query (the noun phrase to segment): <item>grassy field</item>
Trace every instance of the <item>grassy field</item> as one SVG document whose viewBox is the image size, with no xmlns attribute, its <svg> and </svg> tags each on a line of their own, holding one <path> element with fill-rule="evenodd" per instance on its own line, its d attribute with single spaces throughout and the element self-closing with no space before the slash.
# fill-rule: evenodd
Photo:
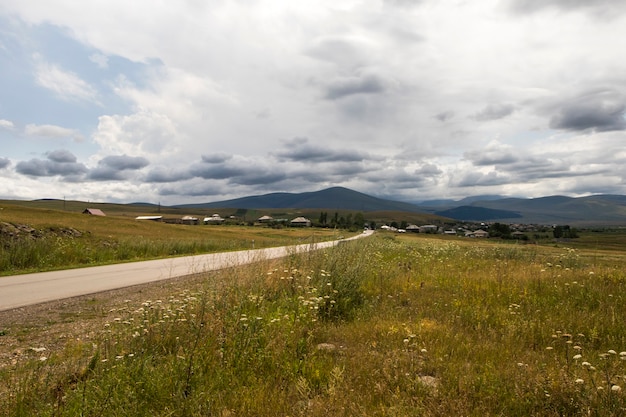
<svg viewBox="0 0 626 417">
<path fill-rule="evenodd" d="M 546 245 L 525 245 L 495 241 L 377 233 L 374 237 L 344 244 L 332 249 L 206 274 L 191 281 L 181 281 L 155 292 L 136 292 L 135 296 L 103 303 L 94 296 L 63 312 L 69 331 L 56 322 L 57 336 L 47 344 L 40 337 L 44 324 L 35 331 L 17 322 L 0 330 L 0 340 L 13 338 L 14 359 L 0 366 L 0 415 L 15 416 L 437 416 L 621 416 L 626 414 L 626 279 L 624 247 L 615 235 L 606 247 L 598 237 L 577 241 L 578 248 L 563 242 Z"/>
<path fill-rule="evenodd" d="M 4 203 L 0 207 L 0 275 L 5 275 L 72 267 L 89 266 L 154 258 L 295 244 L 334 239 L 338 237 L 338 232 L 328 229 L 293 228 L 273 229 L 265 227 L 253 227 L 230 225 L 186 225 L 134 220 L 141 212 L 129 212 L 129 206 L 119 205 L 119 211 L 111 210 L 112 205 L 107 205 L 107 212 L 115 214 L 104 217 L 81 214 L 80 205 L 67 204 L 66 211 L 62 210 L 63 201 L 54 201 L 58 208 L 40 208 L 41 203 L 50 206 L 50 202 L 30 202 L 26 205 Z M 26 225 L 28 230 L 17 230 L 5 224 Z"/>
</svg>

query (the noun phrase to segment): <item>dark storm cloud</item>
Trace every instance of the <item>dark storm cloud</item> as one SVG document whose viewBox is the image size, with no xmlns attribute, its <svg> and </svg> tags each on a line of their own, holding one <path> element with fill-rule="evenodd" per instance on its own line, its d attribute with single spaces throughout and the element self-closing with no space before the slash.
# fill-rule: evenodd
<svg viewBox="0 0 626 417">
<path fill-rule="evenodd" d="M 280 169 L 270 166 L 266 166 L 245 160 L 230 159 L 222 163 L 206 163 L 203 157 L 203 162 L 193 164 L 190 168 L 189 172 L 191 176 L 197 177 L 209 180 L 228 180 L 228 183 L 234 184 L 251 185 L 274 183 L 285 178 L 286 174 Z"/>
<path fill-rule="evenodd" d="M 507 148 L 489 148 L 489 147 L 483 150 L 466 152 L 464 154 L 464 158 L 472 162 L 473 166 L 488 166 L 493 165 L 508 164 L 516 162 L 519 158 L 515 155 L 511 149 Z"/>
<path fill-rule="evenodd" d="M 578 166 L 576 170 L 572 170 L 573 164 L 567 160 L 551 158 L 531 157 L 519 157 L 514 162 L 503 164 L 496 164 L 496 169 L 493 174 L 497 173 L 497 178 L 507 178 L 509 182 L 518 183 L 530 183 L 539 181 L 548 178 L 570 178 L 600 174 L 610 172 L 610 168 L 582 168 Z"/>
<path fill-rule="evenodd" d="M 10 164 L 11 163 L 9 159 L 7 158 L 0 158 L 0 169 L 2 169 L 7 168 Z"/>
<path fill-rule="evenodd" d="M 512 181 L 508 176 L 501 174 L 495 171 L 490 172 L 485 174 L 484 173 L 476 172 L 468 173 L 456 182 L 453 181 L 453 185 L 460 187 L 487 186 L 495 186 L 508 184 Z"/>
<path fill-rule="evenodd" d="M 208 179 L 226 179 L 234 177 L 244 176 L 248 171 L 249 167 L 225 164 L 214 164 L 216 163 L 208 164 L 198 163 L 191 166 L 190 173 L 193 176 Z"/>
<path fill-rule="evenodd" d="M 311 144 L 308 138 L 295 138 L 286 142 L 283 150 L 275 153 L 275 156 L 282 160 L 305 162 L 341 162 L 339 161 L 349 162 L 362 161 L 369 158 L 368 154 L 357 151 L 345 149 L 341 150 L 337 149 L 332 149 L 318 145 Z"/>
<path fill-rule="evenodd" d="M 232 159 L 232 155 L 227 154 L 223 153 L 214 153 L 216 154 L 202 155 L 201 157 L 202 161 L 208 163 L 222 163 L 228 160 Z"/>
<path fill-rule="evenodd" d="M 183 180 L 191 178 L 192 176 L 188 171 L 174 170 L 169 170 L 162 167 L 158 167 L 149 172 L 146 176 L 146 181 L 154 183 L 163 183 L 174 182 Z"/>
<path fill-rule="evenodd" d="M 56 150 L 48 153 L 46 155 L 49 160 L 59 163 L 73 163 L 77 161 L 76 156 L 69 151 L 65 150 Z"/>
<path fill-rule="evenodd" d="M 432 184 L 438 181 L 443 171 L 433 164 L 425 164 L 412 171 L 407 171 L 401 168 L 376 170 L 375 172 L 365 172 L 362 178 L 372 183 L 391 185 L 395 188 L 400 189 L 412 189 L 422 187 L 429 184 Z"/>
<path fill-rule="evenodd" d="M 47 159 L 43 160 L 39 159 L 32 159 L 28 161 L 21 161 L 16 166 L 16 171 L 21 174 L 31 176 L 41 177 L 58 176 L 68 177 L 69 176 L 78 177 L 86 173 L 88 170 L 85 165 L 76 162 L 76 157 L 68 151 L 62 150 L 57 151 L 53 151 L 47 154 Z"/>
<path fill-rule="evenodd" d="M 479 112 L 472 116 L 472 118 L 478 121 L 488 121 L 501 119 L 513 113 L 515 109 L 513 105 L 507 104 L 490 104 L 483 109 Z"/>
<path fill-rule="evenodd" d="M 90 171 L 89 175 L 89 179 L 100 181 L 111 181 L 128 179 L 129 175 L 129 171 L 135 171 L 143 168 L 149 165 L 149 161 L 145 158 L 141 157 L 135 157 L 124 155 L 112 155 L 103 158 L 98 162 L 98 166 Z"/>
<path fill-rule="evenodd" d="M 339 162 L 328 166 L 325 170 L 330 174 L 343 177 L 347 176 L 352 177 L 362 173 L 368 172 L 368 168 L 363 164 L 359 162 Z"/>
<path fill-rule="evenodd" d="M 327 86 L 325 97 L 328 99 L 333 100 L 340 99 L 344 97 L 359 94 L 378 94 L 384 92 L 386 88 L 383 80 L 375 75 L 368 75 L 361 77 L 342 78 L 331 83 Z"/>
<path fill-rule="evenodd" d="M 626 107 L 626 99 L 623 97 L 617 97 L 613 92 L 602 92 L 598 93 L 579 97 L 576 101 L 564 104 L 550 122 L 550 127 L 554 129 L 561 129 L 575 131 L 580 131 L 591 130 L 600 132 L 609 131 L 626 130 L 626 121 L 625 117 Z"/>
<path fill-rule="evenodd" d="M 119 170 L 137 170 L 145 167 L 150 164 L 147 159 L 143 157 L 135 157 L 124 155 L 112 155 L 105 157 L 98 162 L 99 166 L 107 167 L 107 168 Z"/>
</svg>

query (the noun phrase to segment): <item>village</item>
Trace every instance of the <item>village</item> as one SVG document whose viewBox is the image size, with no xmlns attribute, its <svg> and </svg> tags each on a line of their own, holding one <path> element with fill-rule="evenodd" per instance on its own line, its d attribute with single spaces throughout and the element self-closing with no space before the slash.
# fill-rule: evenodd
<svg viewBox="0 0 626 417">
<path fill-rule="evenodd" d="M 367 221 L 360 212 L 355 215 L 340 216 L 336 215 L 328 221 L 326 213 L 322 212 L 317 220 L 312 220 L 304 216 L 296 216 L 292 218 L 275 218 L 269 215 L 263 215 L 257 218 L 250 220 L 243 216 L 231 215 L 222 217 L 218 212 L 204 218 L 188 215 L 176 216 L 154 215 L 146 215 L 136 216 L 135 220 L 161 222 L 170 224 L 193 225 L 207 225 L 244 224 L 252 226 L 261 226 L 277 228 L 288 227 L 329 227 L 356 231 L 360 229 L 371 230 L 378 230 L 391 233 L 410 233 L 433 234 L 481 239 L 490 238 L 513 239 L 524 241 L 552 238 L 574 238 L 578 236 L 576 230 L 568 226 L 513 223 L 509 224 L 494 222 L 442 222 L 418 225 L 405 221 L 398 222 L 392 221 L 379 225 L 373 221 Z M 82 213 L 97 216 L 107 216 L 102 210 L 98 209 L 87 208 Z"/>
</svg>

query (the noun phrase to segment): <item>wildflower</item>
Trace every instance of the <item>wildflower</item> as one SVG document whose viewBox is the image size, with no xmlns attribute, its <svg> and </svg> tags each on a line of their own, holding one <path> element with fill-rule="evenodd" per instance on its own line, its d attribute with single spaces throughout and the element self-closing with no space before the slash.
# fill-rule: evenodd
<svg viewBox="0 0 626 417">
<path fill-rule="evenodd" d="M 582 355 L 578 354 L 576 355 L 574 355 L 573 358 L 575 360 L 581 359 L 582 357 Z"/>
<path fill-rule="evenodd" d="M 573 349 L 578 350 L 582 350 L 582 347 L 577 345 L 573 347 Z"/>
<path fill-rule="evenodd" d="M 621 387 L 618 385 L 614 385 L 611 387 L 611 391 L 614 392 L 619 392 L 621 391 Z"/>
<path fill-rule="evenodd" d="M 584 363 L 583 361 L 581 365 L 585 367 L 590 367 L 591 365 L 590 363 L 585 361 Z"/>
<path fill-rule="evenodd" d="M 422 348 L 421 351 L 421 353 L 427 353 L 427 350 L 424 348 Z"/>
<path fill-rule="evenodd" d="M 547 349 L 545 350 L 553 350 L 553 347 L 549 346 L 545 348 Z"/>
<path fill-rule="evenodd" d="M 584 380 L 580 378 L 579 378 L 575 380 L 575 383 L 578 384 L 584 384 Z"/>
<path fill-rule="evenodd" d="M 608 353 L 613 355 L 617 354 L 616 351 L 611 349 L 611 350 L 608 351 Z"/>
</svg>

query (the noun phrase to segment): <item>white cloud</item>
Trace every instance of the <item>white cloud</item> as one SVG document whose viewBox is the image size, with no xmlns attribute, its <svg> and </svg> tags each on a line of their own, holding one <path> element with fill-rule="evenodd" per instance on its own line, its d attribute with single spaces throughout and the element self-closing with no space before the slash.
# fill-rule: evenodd
<svg viewBox="0 0 626 417">
<path fill-rule="evenodd" d="M 82 142 L 84 139 L 83 135 L 78 131 L 74 129 L 65 128 L 60 126 L 52 125 L 45 125 L 27 124 L 24 129 L 24 133 L 28 136 L 40 137 L 49 138 L 70 138 L 76 142 Z"/>
<path fill-rule="evenodd" d="M 15 128 L 14 123 L 8 120 L 0 119 L 0 128 L 11 130 Z"/>
<path fill-rule="evenodd" d="M 97 90 L 73 72 L 67 71 L 56 65 L 44 61 L 41 56 L 35 55 L 34 59 L 36 63 L 34 75 L 37 84 L 51 91 L 64 100 L 79 100 L 84 101 L 97 102 Z"/>
</svg>

